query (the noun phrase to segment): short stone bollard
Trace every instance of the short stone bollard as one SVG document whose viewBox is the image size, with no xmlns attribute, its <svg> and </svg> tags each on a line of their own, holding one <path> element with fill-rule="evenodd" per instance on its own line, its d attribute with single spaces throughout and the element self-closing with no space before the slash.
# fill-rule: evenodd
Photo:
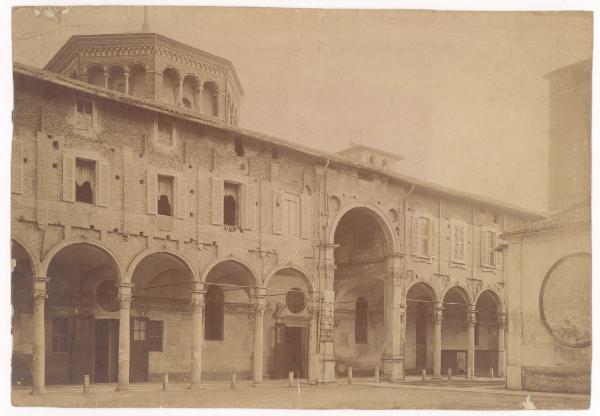
<svg viewBox="0 0 600 416">
<path fill-rule="evenodd" d="M 425 381 L 427 376 L 427 372 L 426 369 L 422 369 L 422 380 Z"/>
<path fill-rule="evenodd" d="M 348 367 L 347 372 L 348 384 L 352 384 L 352 380 L 353 372 L 352 367 Z"/>
<path fill-rule="evenodd" d="M 293 387 L 294 385 L 294 372 L 292 371 L 290 371 L 288 375 L 289 383 L 289 387 Z"/>
<path fill-rule="evenodd" d="M 375 372 L 374 377 L 375 383 L 379 383 L 380 381 L 380 371 L 379 367 L 375 367 Z"/>
<path fill-rule="evenodd" d="M 450 368 L 448 368 L 448 380 L 452 380 L 452 369 Z"/>
<path fill-rule="evenodd" d="M 231 379 L 231 383 L 230 387 L 232 388 L 236 388 L 237 378 L 237 377 L 236 373 L 232 373 Z"/>
<path fill-rule="evenodd" d="M 162 385 L 163 391 L 167 391 L 169 382 L 168 373 L 165 373 L 163 376 Z"/>
<path fill-rule="evenodd" d="M 84 393 L 88 393 L 90 389 L 90 376 L 88 375 L 84 375 L 83 390 Z"/>
<path fill-rule="evenodd" d="M 494 379 L 494 368 L 490 368 L 490 378 L 493 379 Z"/>
</svg>

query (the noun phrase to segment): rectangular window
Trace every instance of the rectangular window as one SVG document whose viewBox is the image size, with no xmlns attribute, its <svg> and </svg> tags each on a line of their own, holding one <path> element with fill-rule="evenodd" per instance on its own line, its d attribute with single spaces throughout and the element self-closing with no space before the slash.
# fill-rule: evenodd
<svg viewBox="0 0 600 416">
<path fill-rule="evenodd" d="M 146 339 L 146 320 L 133 319 L 133 341 L 145 341 Z"/>
<path fill-rule="evenodd" d="M 157 122 L 157 143 L 161 145 L 168 146 L 173 146 L 173 123 L 168 120 L 159 118 Z"/>
<path fill-rule="evenodd" d="M 147 321 L 147 339 L 148 351 L 157 351 L 162 352 L 163 348 L 163 322 L 150 320 L 151 321 Z"/>
<path fill-rule="evenodd" d="M 463 263 L 465 262 L 465 238 L 466 224 L 461 222 L 452 222 L 452 259 L 454 262 Z"/>
<path fill-rule="evenodd" d="M 482 231 L 482 265 L 490 267 L 496 267 L 496 254 L 495 250 L 496 246 L 496 233 L 493 231 Z"/>
<path fill-rule="evenodd" d="M 283 234 L 285 234 L 298 237 L 300 234 L 300 225 L 299 204 L 299 200 L 298 196 L 289 194 L 284 194 L 282 204 L 282 220 Z"/>
<path fill-rule="evenodd" d="M 224 225 L 231 227 L 235 227 L 239 226 L 240 186 L 239 184 L 228 182 L 224 182 L 223 211 L 223 221 Z"/>
<path fill-rule="evenodd" d="M 68 352 L 68 320 L 65 318 L 54 318 L 52 322 L 52 352 L 61 353 Z"/>
<path fill-rule="evenodd" d="M 76 202 L 88 203 L 89 204 L 94 204 L 96 200 L 95 195 L 96 189 L 96 161 L 78 158 L 76 158 L 75 186 Z"/>
<path fill-rule="evenodd" d="M 173 216 L 173 198 L 174 178 L 171 176 L 162 175 L 158 175 L 158 188 L 157 209 L 158 215 Z"/>
<path fill-rule="evenodd" d="M 75 125 L 80 128 L 87 129 L 91 129 L 93 126 L 93 103 L 91 100 L 83 98 L 79 98 L 76 100 L 75 111 Z"/>
<path fill-rule="evenodd" d="M 431 246 L 430 237 L 430 219 L 426 217 L 418 217 L 418 255 L 422 257 L 430 257 Z"/>
</svg>

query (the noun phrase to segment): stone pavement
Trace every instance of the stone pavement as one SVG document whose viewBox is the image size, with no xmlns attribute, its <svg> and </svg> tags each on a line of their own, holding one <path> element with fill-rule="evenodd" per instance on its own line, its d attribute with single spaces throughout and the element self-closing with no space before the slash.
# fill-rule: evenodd
<svg viewBox="0 0 600 416">
<path fill-rule="evenodd" d="M 380 409 L 519 409 L 528 394 L 538 409 L 585 409 L 589 407 L 590 397 L 585 395 L 515 391 L 505 390 L 503 380 L 481 380 L 424 381 L 409 378 L 401 383 L 376 383 L 371 379 L 354 379 L 350 386 L 345 379 L 340 379 L 338 384 L 316 386 L 303 383 L 289 387 L 287 380 L 267 381 L 259 387 L 252 387 L 251 381 L 240 381 L 233 390 L 227 382 L 212 382 L 203 384 L 200 389 L 189 390 L 184 383 L 170 383 L 167 391 L 162 391 L 161 383 L 134 383 L 127 392 L 115 392 L 116 384 L 92 384 L 90 392 L 84 394 L 81 386 L 50 386 L 46 395 L 30 395 L 30 387 L 13 387 L 12 402 L 14 406 L 91 407 L 176 407 L 221 408 L 244 407 L 253 408 L 322 409 L 334 408 Z"/>
</svg>

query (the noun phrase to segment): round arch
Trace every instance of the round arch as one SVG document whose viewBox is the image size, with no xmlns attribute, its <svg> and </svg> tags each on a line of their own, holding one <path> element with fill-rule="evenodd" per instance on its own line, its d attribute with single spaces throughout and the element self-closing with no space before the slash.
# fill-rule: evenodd
<svg viewBox="0 0 600 416">
<path fill-rule="evenodd" d="M 341 219 L 349 212 L 354 209 L 365 209 L 370 212 L 374 219 L 381 227 L 389 247 L 391 248 L 391 252 L 399 252 L 398 241 L 391 225 L 384 214 L 376 207 L 369 204 L 361 203 L 352 203 L 340 208 L 330 226 L 328 234 L 328 243 L 333 244 L 334 242 L 336 230 Z"/>
<path fill-rule="evenodd" d="M 166 249 L 154 249 L 150 248 L 152 249 L 147 249 L 137 254 L 131 261 L 128 266 L 125 281 L 127 284 L 132 282 L 133 275 L 138 265 L 145 259 L 150 256 L 154 254 L 166 254 L 173 257 L 181 262 L 188 270 L 191 274 L 194 282 L 198 282 L 199 278 L 198 274 L 196 270 L 193 266 L 193 263 L 189 260 L 181 253 Z"/>
<path fill-rule="evenodd" d="M 466 305 L 468 305 L 472 304 L 472 301 L 471 296 L 469 296 L 468 292 L 464 287 L 459 284 L 455 284 L 455 285 L 450 286 L 443 291 L 439 299 L 443 302 L 446 296 L 449 293 L 453 290 L 457 292 L 462 296 L 464 300 Z"/>
<path fill-rule="evenodd" d="M 117 274 L 117 278 L 120 283 L 123 282 L 124 276 L 123 269 L 118 259 L 110 249 L 105 244 L 95 241 L 91 241 L 76 239 L 72 239 L 68 240 L 65 240 L 53 246 L 45 256 L 40 268 L 40 274 L 47 277 L 48 268 L 56 255 L 65 248 L 78 244 L 94 246 L 107 254 L 115 267 Z"/>
<path fill-rule="evenodd" d="M 27 255 L 30 261 L 31 269 L 32 267 L 32 272 L 34 276 L 38 276 L 41 269 L 41 265 L 36 257 L 32 255 L 32 251 L 28 248 L 26 244 L 24 244 L 22 239 L 18 237 L 12 236 L 10 241 L 19 245 Z"/>
<path fill-rule="evenodd" d="M 444 298 L 440 298 L 437 292 L 433 286 L 429 283 L 423 280 L 416 280 L 416 281 L 410 284 L 406 289 L 406 299 L 408 299 L 408 292 L 415 287 L 420 286 L 424 288 L 426 292 L 430 295 L 432 302 L 438 302 L 439 299 L 443 299 Z"/>
<path fill-rule="evenodd" d="M 482 295 L 487 294 L 489 294 L 496 304 L 498 314 L 499 313 L 503 313 L 504 311 L 504 303 L 501 296 L 500 295 L 495 289 L 489 287 L 483 289 L 475 296 L 474 301 L 475 306 L 479 301 Z"/>
<path fill-rule="evenodd" d="M 271 281 L 277 273 L 283 270 L 290 269 L 297 271 L 302 277 L 311 292 L 317 292 L 314 283 L 314 275 L 305 271 L 302 267 L 294 264 L 287 264 L 289 265 L 276 266 L 269 272 L 264 280 L 263 285 L 267 289 Z"/>
<path fill-rule="evenodd" d="M 217 266 L 222 263 L 229 262 L 233 262 L 238 264 L 247 270 L 253 281 L 255 287 L 261 287 L 260 282 L 258 275 L 253 268 L 244 261 L 234 256 L 229 256 L 227 257 L 220 257 L 215 259 L 206 265 L 202 272 L 200 276 L 200 280 L 202 283 L 206 283 L 206 280 L 211 271 Z"/>
</svg>

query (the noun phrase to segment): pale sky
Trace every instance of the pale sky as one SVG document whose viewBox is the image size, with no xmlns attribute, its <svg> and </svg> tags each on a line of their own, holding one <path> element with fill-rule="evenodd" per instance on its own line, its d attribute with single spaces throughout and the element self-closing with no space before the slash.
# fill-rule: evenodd
<svg viewBox="0 0 600 416">
<path fill-rule="evenodd" d="M 543 74 L 592 56 L 592 13 L 468 12 L 258 9 L 254 8 L 149 7 L 150 30 L 223 57 L 233 62 L 246 94 L 242 104 L 240 125 L 244 127 L 329 151 L 342 150 L 350 141 L 363 143 L 405 156 L 398 170 L 413 176 L 544 212 L 547 206 L 548 86 Z M 14 60 L 42 68 L 70 35 L 137 31 L 142 27 L 143 7 L 73 7 L 60 23 L 33 15 L 31 7 L 13 11 Z"/>
</svg>

